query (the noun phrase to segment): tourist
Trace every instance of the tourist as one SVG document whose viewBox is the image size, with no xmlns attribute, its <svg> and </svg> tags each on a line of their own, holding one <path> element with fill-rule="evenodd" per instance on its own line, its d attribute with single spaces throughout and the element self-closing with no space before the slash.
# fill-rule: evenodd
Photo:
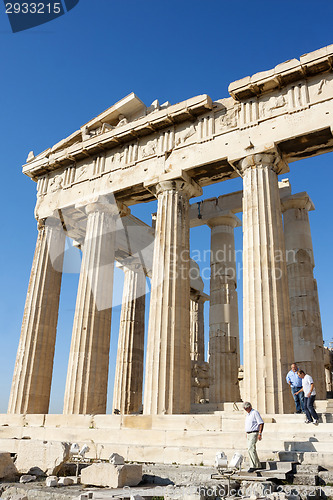
<svg viewBox="0 0 333 500">
<path fill-rule="evenodd" d="M 257 469 L 261 469 L 261 464 L 258 457 L 256 449 L 256 445 L 257 441 L 262 439 L 262 435 L 264 423 L 258 411 L 253 409 L 250 402 L 245 402 L 243 405 L 244 410 L 247 412 L 245 423 L 245 429 L 247 436 L 247 443 L 250 465 L 248 472 L 253 472 Z"/>
<path fill-rule="evenodd" d="M 286 377 L 287 382 L 291 388 L 291 392 L 295 402 L 296 409 L 296 413 L 304 413 L 304 391 L 299 392 L 302 386 L 302 379 L 297 374 L 298 368 L 296 363 L 291 364 L 291 369 L 288 373 Z"/>
<path fill-rule="evenodd" d="M 303 392 L 304 394 L 304 407 L 307 419 L 306 418 L 305 423 L 312 423 L 317 426 L 319 418 L 315 410 L 313 405 L 316 397 L 316 392 L 313 380 L 311 376 L 307 374 L 302 370 L 299 370 L 298 373 L 299 376 L 302 380 L 302 388 L 296 394 Z"/>
</svg>

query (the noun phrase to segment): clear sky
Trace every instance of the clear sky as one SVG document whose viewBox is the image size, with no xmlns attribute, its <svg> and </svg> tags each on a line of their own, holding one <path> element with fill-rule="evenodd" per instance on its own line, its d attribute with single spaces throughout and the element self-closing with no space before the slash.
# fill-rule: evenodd
<svg viewBox="0 0 333 500">
<path fill-rule="evenodd" d="M 328 0 L 239 1 L 234 3 L 224 0 L 80 0 L 79 4 L 67 14 L 42 26 L 13 35 L 2 2 L 0 6 L 1 108 L 0 138 L 1 142 L 1 179 L 2 223 L 0 309 L 1 361 L 0 366 L 0 412 L 6 412 L 27 287 L 37 234 L 34 216 L 36 184 L 20 172 L 30 150 L 37 154 L 68 135 L 92 118 L 132 91 L 148 106 L 156 98 L 162 103 L 169 100 L 172 104 L 206 92 L 212 99 L 227 97 L 229 82 L 273 67 L 277 64 L 333 43 L 333 3 Z M 317 209 L 310 214 L 324 336 L 327 344 L 332 338 L 332 288 L 333 276 L 331 260 L 332 232 L 331 210 L 333 175 L 333 153 L 292 164 L 289 176 L 294 192 L 308 191 Z M 61 412 L 77 286 L 78 274 L 64 274 L 60 311 L 51 404 L 51 412 Z M 203 198 L 242 189 L 241 178 L 205 188 Z M 110 381 L 113 377 L 120 309 L 118 304 L 113 313 Z M 209 247 L 209 229 L 192 230 L 192 249 Z M 138 207 L 132 212 L 149 222 L 156 203 Z M 122 279 L 120 271 L 115 279 L 115 298 L 121 295 Z M 236 233 L 236 246 L 241 247 L 241 228 Z M 209 294 L 209 283 L 206 279 L 205 290 Z M 239 287 L 240 300 L 242 295 L 240 280 Z M 108 392 L 112 395 L 112 383 Z"/>
</svg>

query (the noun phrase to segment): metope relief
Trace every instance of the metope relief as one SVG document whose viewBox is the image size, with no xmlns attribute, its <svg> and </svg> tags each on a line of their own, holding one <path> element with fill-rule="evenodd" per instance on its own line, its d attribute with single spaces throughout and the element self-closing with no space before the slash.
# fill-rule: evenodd
<svg viewBox="0 0 333 500">
<path fill-rule="evenodd" d="M 125 164 L 124 159 L 125 161 L 125 147 L 122 147 L 112 152 L 112 154 L 108 155 L 106 158 L 104 172 L 111 172 L 122 168 Z"/>
<path fill-rule="evenodd" d="M 157 155 L 157 139 L 153 138 L 155 139 L 149 139 L 144 143 L 140 146 L 139 160 L 140 159 L 144 159 Z"/>
<path fill-rule="evenodd" d="M 62 174 L 59 174 L 50 179 L 48 189 L 51 193 L 57 192 L 58 190 L 62 189 L 63 185 L 63 178 Z"/>
<path fill-rule="evenodd" d="M 267 96 L 260 101 L 259 102 L 259 118 L 262 119 L 268 118 L 282 114 L 288 111 L 288 105 L 287 94 L 281 94 L 279 95 Z"/>
<path fill-rule="evenodd" d="M 76 167 L 75 183 L 81 182 L 86 180 L 89 179 L 89 173 L 88 166 L 85 164 L 81 165 Z"/>
<path fill-rule="evenodd" d="M 238 121 L 240 109 L 240 105 L 236 103 L 230 108 L 224 107 L 219 115 L 215 118 L 215 125 L 216 133 L 226 131 L 230 129 L 236 128 L 238 125 Z"/>
<path fill-rule="evenodd" d="M 308 88 L 309 92 L 309 98 L 311 103 L 314 103 L 327 100 L 332 98 L 333 86 L 333 74 L 328 74 L 323 77 L 319 79 Z"/>
<path fill-rule="evenodd" d="M 178 147 L 185 145 L 188 143 L 191 143 L 196 141 L 196 132 L 197 132 L 196 128 L 194 124 L 189 125 L 191 126 L 186 126 L 186 128 L 181 129 L 183 130 L 176 131 L 175 136 L 175 146 Z"/>
</svg>

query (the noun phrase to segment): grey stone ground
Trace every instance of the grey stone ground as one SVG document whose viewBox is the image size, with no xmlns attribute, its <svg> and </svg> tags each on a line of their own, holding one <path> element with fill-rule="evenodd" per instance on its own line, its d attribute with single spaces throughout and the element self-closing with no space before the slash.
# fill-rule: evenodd
<svg viewBox="0 0 333 500">
<path fill-rule="evenodd" d="M 0 483 L 1 500 L 79 500 L 81 496 L 89 492 L 93 493 L 93 500 L 129 499 L 138 495 L 148 500 L 154 498 L 168 500 L 210 500 L 230 497 L 239 498 L 281 500 L 309 500 L 333 498 L 333 487 L 328 485 L 333 484 L 333 472 L 320 470 L 319 466 L 300 466 L 299 474 L 295 469 L 295 474 L 290 478 L 294 484 L 275 484 L 271 481 L 264 479 L 260 482 L 251 480 L 251 476 L 246 480 L 239 481 L 231 480 L 229 490 L 227 480 L 211 479 L 211 475 L 216 473 L 216 469 L 208 467 L 182 466 L 172 465 L 144 465 L 144 484 L 134 488 L 106 489 L 108 488 L 84 487 L 80 485 L 65 486 L 53 488 L 45 487 L 45 480 L 25 484 L 17 483 Z"/>
</svg>

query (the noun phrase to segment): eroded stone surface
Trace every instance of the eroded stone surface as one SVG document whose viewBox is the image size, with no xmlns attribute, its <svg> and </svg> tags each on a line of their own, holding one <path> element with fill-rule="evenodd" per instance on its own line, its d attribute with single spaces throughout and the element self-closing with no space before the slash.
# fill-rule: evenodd
<svg viewBox="0 0 333 500">
<path fill-rule="evenodd" d="M 33 467 L 38 467 L 47 474 L 56 474 L 64 462 L 68 460 L 69 456 L 69 444 L 64 442 L 50 441 L 26 440 L 21 440 L 18 447 L 17 459 L 15 464 L 19 473 L 26 473 Z"/>
<path fill-rule="evenodd" d="M 10 453 L 4 452 L 0 452 L 0 480 L 4 481 L 5 480 L 11 480 L 15 479 L 18 475 L 18 471 L 12 460 Z"/>
<path fill-rule="evenodd" d="M 135 486 L 139 484 L 142 479 L 142 466 L 134 464 L 121 465 L 117 466 L 109 463 L 101 463 L 97 464 L 94 464 L 82 470 L 81 475 L 81 483 L 86 485 L 116 488 L 126 486 Z"/>
</svg>

